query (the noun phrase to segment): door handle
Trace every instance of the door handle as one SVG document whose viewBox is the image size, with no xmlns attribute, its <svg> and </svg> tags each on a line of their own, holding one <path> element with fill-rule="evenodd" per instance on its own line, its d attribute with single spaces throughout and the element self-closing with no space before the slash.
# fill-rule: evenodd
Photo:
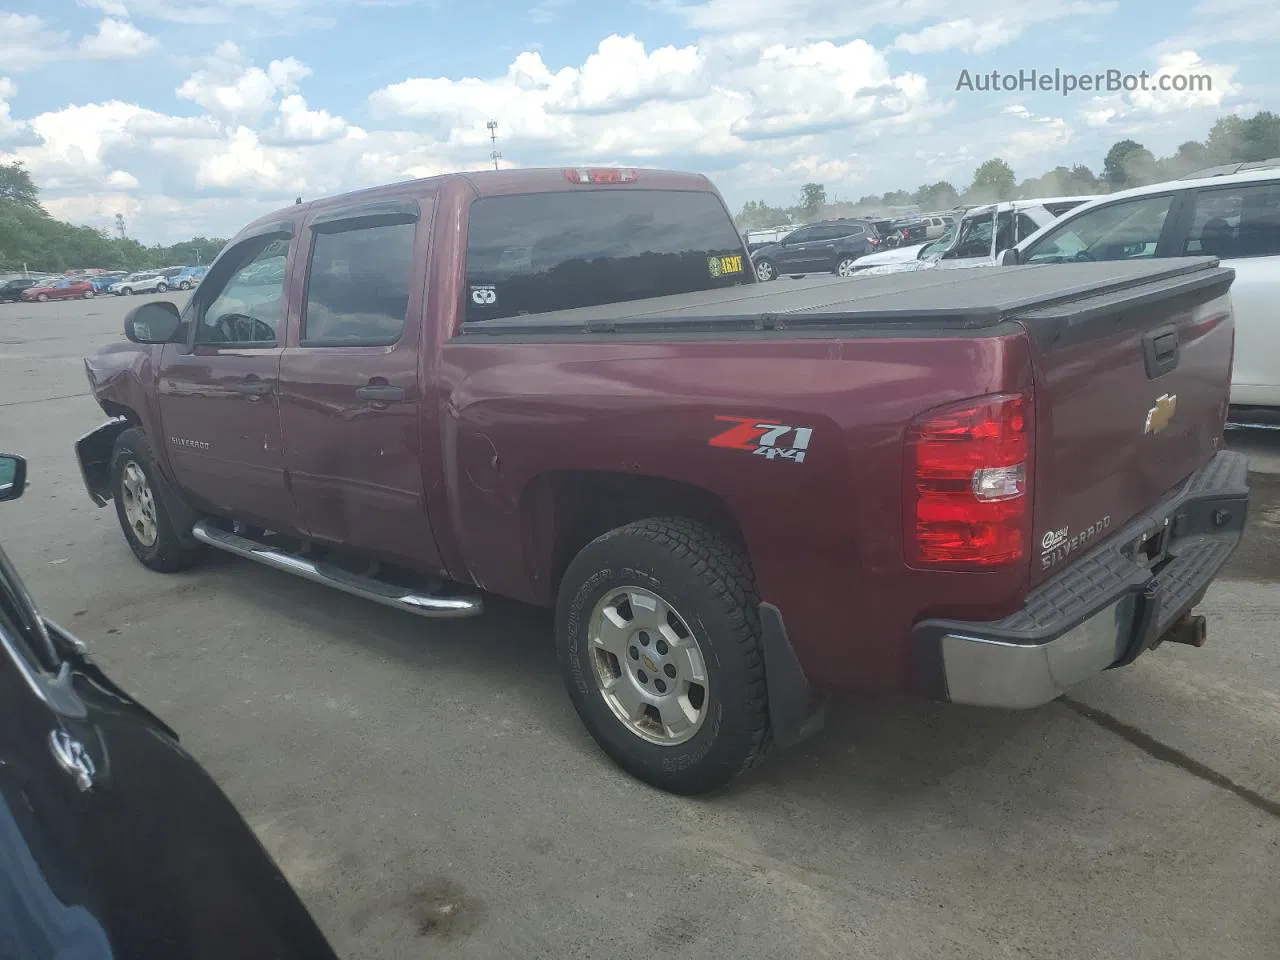
<svg viewBox="0 0 1280 960">
<path fill-rule="evenodd" d="M 356 389 L 356 395 L 358 399 L 385 403 L 392 402 L 402 402 L 405 398 L 405 390 L 399 386 L 370 384 Z"/>
<path fill-rule="evenodd" d="M 256 378 L 249 378 L 232 386 L 234 391 L 252 398 L 270 394 L 274 390 L 270 381 L 263 381 L 255 377 Z"/>
</svg>

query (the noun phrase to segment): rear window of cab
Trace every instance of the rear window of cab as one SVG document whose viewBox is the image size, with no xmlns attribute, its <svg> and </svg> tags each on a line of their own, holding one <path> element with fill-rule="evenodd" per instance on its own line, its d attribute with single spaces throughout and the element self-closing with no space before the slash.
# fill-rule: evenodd
<svg viewBox="0 0 1280 960">
<path fill-rule="evenodd" d="M 478 198 L 470 207 L 466 261 L 466 321 L 481 321 L 719 288 L 756 281 L 742 239 L 717 195 L 705 192 L 613 189 L 604 188 Z"/>
</svg>

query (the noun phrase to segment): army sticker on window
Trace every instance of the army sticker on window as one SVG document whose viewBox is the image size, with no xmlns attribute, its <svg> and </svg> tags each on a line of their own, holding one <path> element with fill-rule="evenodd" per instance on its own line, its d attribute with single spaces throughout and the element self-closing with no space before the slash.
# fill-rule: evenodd
<svg viewBox="0 0 1280 960">
<path fill-rule="evenodd" d="M 743 257 L 739 255 L 728 255 L 730 256 L 710 257 L 708 261 L 709 273 L 712 278 L 718 278 L 725 275 L 738 274 L 743 273 Z"/>
</svg>

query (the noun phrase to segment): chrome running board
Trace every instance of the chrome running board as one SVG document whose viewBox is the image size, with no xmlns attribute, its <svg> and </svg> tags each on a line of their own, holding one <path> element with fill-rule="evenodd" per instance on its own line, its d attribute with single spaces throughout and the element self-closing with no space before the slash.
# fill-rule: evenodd
<svg viewBox="0 0 1280 960">
<path fill-rule="evenodd" d="M 425 594 L 294 555 L 213 526 L 206 520 L 201 520 L 192 527 L 192 535 L 198 540 L 215 548 L 353 595 L 420 616 L 435 618 L 458 618 L 479 615 L 484 610 L 481 596 L 449 596 Z"/>
</svg>

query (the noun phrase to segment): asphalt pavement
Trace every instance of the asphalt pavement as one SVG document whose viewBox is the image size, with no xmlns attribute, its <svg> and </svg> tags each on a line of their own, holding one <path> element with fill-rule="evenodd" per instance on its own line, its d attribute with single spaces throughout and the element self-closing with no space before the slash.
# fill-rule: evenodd
<svg viewBox="0 0 1280 960">
<path fill-rule="evenodd" d="M 1276 960 L 1280 952 L 1280 434 L 1238 436 L 1258 467 L 1247 539 L 1205 602 L 1210 640 L 1204 650 L 1167 646 L 1036 711 L 1001 712 L 909 701 L 842 703 L 817 738 L 771 759 L 724 795 L 690 801 L 658 793 L 616 771 L 582 729 L 558 680 L 548 614 L 495 599 L 481 619 L 438 624 L 404 615 L 229 557 L 175 577 L 150 573 L 132 558 L 110 509 L 96 509 L 84 494 L 71 446 L 104 418 L 88 394 L 81 358 L 121 334 L 123 314 L 138 298 L 0 306 L 0 448 L 31 460 L 31 484 L 25 499 L 0 507 L 0 538 L 48 616 L 76 632 L 113 677 L 169 722 L 230 795 L 283 867 L 339 953 L 350 958 L 842 958 L 1166 958 Z"/>
</svg>

